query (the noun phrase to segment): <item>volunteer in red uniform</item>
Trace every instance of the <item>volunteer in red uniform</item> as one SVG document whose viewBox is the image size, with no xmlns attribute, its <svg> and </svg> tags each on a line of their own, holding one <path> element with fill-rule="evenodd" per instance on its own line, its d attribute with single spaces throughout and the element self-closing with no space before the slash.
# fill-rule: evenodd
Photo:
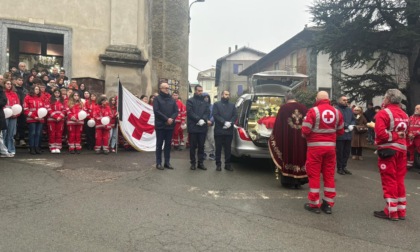
<svg viewBox="0 0 420 252">
<path fill-rule="evenodd" d="M 409 119 L 406 113 L 401 109 L 400 105 L 403 94 L 397 89 L 388 89 L 384 97 L 384 108 L 375 115 L 376 122 L 374 130 L 376 135 L 375 142 L 378 148 L 378 165 L 381 177 L 384 197 L 386 205 L 383 211 L 375 211 L 374 216 L 380 218 L 394 220 L 405 219 L 406 215 L 406 194 L 404 182 L 405 175 L 407 171 L 406 167 L 407 161 L 407 149 L 406 134 L 408 129 Z"/>
<path fill-rule="evenodd" d="M 53 93 L 53 95 L 50 99 L 49 103 L 48 112 L 49 116 L 47 120 L 48 128 L 49 142 L 49 146 L 51 153 L 61 153 L 62 145 L 62 138 L 64 127 L 64 123 L 66 110 L 63 97 L 61 95 L 60 90 L 56 89 Z"/>
<path fill-rule="evenodd" d="M 29 131 L 29 140 L 30 154 L 41 154 L 40 142 L 41 138 L 42 130 L 43 126 L 44 118 L 38 118 L 38 110 L 41 108 L 45 108 L 45 104 L 41 98 L 40 89 L 38 86 L 32 86 L 30 89 L 29 94 L 25 97 L 24 102 L 24 113 L 26 116 L 26 120 L 28 125 Z"/>
<path fill-rule="evenodd" d="M 14 141 L 14 135 L 16 131 L 17 121 L 17 117 L 19 117 L 20 113 L 7 118 L 6 121 L 7 129 L 3 131 L 3 137 L 4 143 L 8 150 L 8 153 L 13 156 L 13 154 L 14 156 L 16 151 Z M 4 84 L 5 89 L 4 90 L 5 94 L 7 98 L 7 103 L 5 107 L 3 108 L 12 108 L 12 106 L 16 104 L 20 105 L 20 101 L 18 96 L 16 92 L 13 91 L 12 85 L 11 81 L 7 80 Z"/>
<path fill-rule="evenodd" d="M 173 98 L 176 102 L 178 109 L 178 115 L 175 120 L 175 127 L 173 132 L 172 143 L 175 149 L 179 149 L 179 147 L 183 141 L 183 130 L 181 126 L 184 124 L 185 126 L 186 112 L 186 108 L 185 106 L 179 98 L 179 94 L 176 90 L 172 95 Z"/>
<path fill-rule="evenodd" d="M 95 121 L 95 126 L 96 130 L 95 135 L 96 143 L 94 149 L 98 155 L 101 151 L 101 147 L 104 154 L 109 154 L 109 142 L 111 126 L 110 121 L 104 125 L 102 121 L 103 117 L 108 117 L 110 120 L 113 115 L 110 108 L 107 99 L 104 95 L 98 98 L 97 105 L 93 111 L 93 117 Z"/>
<path fill-rule="evenodd" d="M 319 214 L 321 209 L 328 214 L 332 213 L 332 208 L 334 205 L 334 199 L 336 195 L 334 176 L 336 160 L 336 154 L 335 150 L 336 142 L 336 136 L 344 134 L 344 124 L 342 114 L 335 108 L 330 105 L 328 93 L 323 90 L 317 93 L 315 106 L 308 111 L 306 116 L 302 125 L 302 133 L 307 141 L 307 150 L 306 169 L 309 181 L 309 191 L 308 196 L 309 202 L 303 206 L 307 210 Z M 323 177 L 324 187 L 324 195 L 322 205 L 319 199 L 320 187 L 320 177 L 321 173 Z"/>
<path fill-rule="evenodd" d="M 75 153 L 79 154 L 82 148 L 81 143 L 81 136 L 83 128 L 84 120 L 79 120 L 78 115 L 80 111 L 85 110 L 84 105 L 79 96 L 78 92 L 73 92 L 70 96 L 68 102 L 66 110 L 67 116 L 67 126 L 69 151 L 71 155 Z"/>
<path fill-rule="evenodd" d="M 416 105 L 414 114 L 409 118 L 409 123 L 407 143 L 408 145 L 409 160 L 407 162 L 407 167 L 410 168 L 413 166 L 414 160 L 414 155 L 416 150 L 419 154 L 420 152 L 420 104 Z"/>
</svg>

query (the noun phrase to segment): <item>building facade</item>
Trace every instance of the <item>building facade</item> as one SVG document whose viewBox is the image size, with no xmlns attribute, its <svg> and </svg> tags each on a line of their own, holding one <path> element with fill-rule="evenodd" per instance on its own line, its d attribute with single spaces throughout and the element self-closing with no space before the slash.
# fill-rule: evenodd
<svg viewBox="0 0 420 252">
<path fill-rule="evenodd" d="M 205 70 L 198 73 L 197 79 L 199 83 L 203 88 L 204 93 L 208 93 L 211 98 L 213 102 L 217 100 L 217 88 L 215 85 L 215 72 L 216 72 L 215 68 L 212 68 Z"/>
<path fill-rule="evenodd" d="M 0 73 L 5 73 L 11 66 L 17 66 L 20 61 L 25 62 L 28 68 L 49 69 L 56 67 L 65 70 L 68 77 L 77 79 L 79 84 L 83 82 L 89 87 L 112 96 L 117 92 L 118 77 L 129 90 L 136 94 L 148 94 L 157 91 L 159 80 L 167 79 L 174 83 L 171 87 L 178 89 L 183 96 L 187 97 L 188 45 L 188 10 L 188 0 L 127 0 L 119 1 L 115 0 L 103 1 L 96 0 L 88 1 L 57 1 L 49 2 L 47 6 L 43 4 L 35 4 L 27 0 L 16 1 L 4 0 L 0 14 Z"/>
<path fill-rule="evenodd" d="M 229 47 L 228 54 L 218 59 L 216 63 L 215 85 L 218 89 L 218 96 L 223 90 L 227 90 L 231 93 L 231 97 L 237 97 L 241 95 L 248 90 L 247 76 L 243 76 L 239 75 L 240 72 L 252 65 L 267 54 L 248 47 L 238 48 L 236 45 L 233 53 Z"/>
<path fill-rule="evenodd" d="M 349 68 L 338 62 L 332 62 L 329 55 L 321 52 L 317 53 L 309 46 L 319 28 L 315 27 L 310 27 L 303 30 L 273 50 L 239 74 L 243 76 L 247 76 L 249 85 L 253 74 L 265 71 L 276 70 L 282 70 L 295 72 L 307 75 L 308 79 L 306 85 L 308 89 L 315 91 L 327 91 L 332 99 L 337 99 L 342 93 L 342 88 L 336 80 L 334 76 L 340 76 L 343 74 L 362 74 L 368 69 L 369 65 L 356 68 Z M 398 55 L 393 55 L 388 71 L 395 75 L 395 81 L 404 87 L 408 79 L 408 70 L 407 66 L 408 62 Z M 374 105 L 380 105 L 382 97 L 375 97 L 373 101 Z"/>
</svg>

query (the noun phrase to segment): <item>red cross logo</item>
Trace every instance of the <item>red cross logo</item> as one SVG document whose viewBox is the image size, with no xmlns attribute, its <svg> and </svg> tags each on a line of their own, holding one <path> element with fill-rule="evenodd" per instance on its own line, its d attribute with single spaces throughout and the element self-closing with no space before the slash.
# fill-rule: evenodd
<svg viewBox="0 0 420 252">
<path fill-rule="evenodd" d="M 328 124 L 333 122 L 335 118 L 335 114 L 331 111 L 329 110 L 325 110 L 322 114 L 322 119 L 324 122 Z"/>
<path fill-rule="evenodd" d="M 406 131 L 407 127 L 406 123 L 402 122 L 400 122 L 397 126 L 396 131 L 398 132 L 402 131 Z"/>
<path fill-rule="evenodd" d="M 148 113 L 144 111 L 143 110 L 139 118 L 137 118 L 132 114 L 131 113 L 128 120 L 135 128 L 135 129 L 132 135 L 135 139 L 139 140 L 141 139 L 144 132 L 151 134 L 153 134 L 154 130 L 154 126 L 149 124 L 148 123 L 149 119 L 151 115 Z"/>
</svg>

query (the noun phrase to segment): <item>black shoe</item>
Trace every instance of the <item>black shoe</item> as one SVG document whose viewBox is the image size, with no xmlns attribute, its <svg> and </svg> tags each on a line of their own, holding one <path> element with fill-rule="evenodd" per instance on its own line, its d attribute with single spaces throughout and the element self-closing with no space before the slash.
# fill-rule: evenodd
<svg viewBox="0 0 420 252">
<path fill-rule="evenodd" d="M 41 154 L 41 148 L 40 147 L 36 147 L 35 150 L 36 154 Z"/>
<path fill-rule="evenodd" d="M 344 173 L 349 175 L 353 175 L 352 174 L 349 170 L 345 168 L 344 170 L 343 168 Z"/>
<path fill-rule="evenodd" d="M 80 154 L 82 152 L 80 150 L 76 150 L 76 154 Z"/>
<path fill-rule="evenodd" d="M 230 166 L 225 166 L 224 169 L 229 171 L 233 171 L 233 168 Z"/>
<path fill-rule="evenodd" d="M 75 154 L 75 151 L 74 150 L 70 150 L 70 154 Z"/>
<path fill-rule="evenodd" d="M 309 203 L 305 203 L 304 205 L 304 209 L 314 213 L 319 214 L 321 213 L 320 208 L 315 208 L 311 207 Z"/>
<path fill-rule="evenodd" d="M 35 155 L 36 154 L 35 150 L 36 149 L 31 147 L 30 150 L 30 154 Z"/>
<path fill-rule="evenodd" d="M 156 168 L 160 170 L 164 170 L 164 166 L 163 168 L 161 164 L 157 164 L 156 167 Z"/>
<path fill-rule="evenodd" d="M 337 173 L 341 175 L 345 175 L 346 173 L 345 174 L 344 170 L 338 170 Z"/>
<path fill-rule="evenodd" d="M 174 170 L 173 169 L 175 168 L 169 164 L 165 164 L 164 167 L 165 168 Z"/>
<path fill-rule="evenodd" d="M 221 171 L 221 166 L 219 164 L 216 168 L 216 171 Z"/>
<path fill-rule="evenodd" d="M 196 170 L 196 167 L 193 163 L 190 167 L 191 170 Z"/>
<path fill-rule="evenodd" d="M 197 168 L 203 170 L 207 170 L 207 168 L 203 165 L 205 164 L 199 164 L 198 163 Z"/>
<path fill-rule="evenodd" d="M 393 221 L 397 221 L 400 219 L 398 218 L 391 218 L 387 215 L 386 215 L 384 211 L 374 211 L 374 216 L 378 218 L 391 220 Z"/>
<path fill-rule="evenodd" d="M 321 210 L 325 213 L 328 214 L 332 214 L 332 209 L 330 205 L 325 201 L 324 200 L 321 206 Z"/>
</svg>

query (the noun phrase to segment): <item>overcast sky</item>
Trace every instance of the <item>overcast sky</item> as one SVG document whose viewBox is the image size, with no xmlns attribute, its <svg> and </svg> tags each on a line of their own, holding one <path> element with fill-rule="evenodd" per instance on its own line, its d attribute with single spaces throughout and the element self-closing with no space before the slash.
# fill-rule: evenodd
<svg viewBox="0 0 420 252">
<path fill-rule="evenodd" d="M 195 82 L 198 72 L 215 66 L 217 59 L 224 56 L 228 53 L 228 46 L 234 48 L 236 44 L 239 48 L 245 46 L 267 53 L 283 43 L 299 32 L 304 29 L 305 24 L 309 24 L 311 19 L 308 8 L 313 2 L 312 0 L 205 0 L 205 2 L 198 2 L 193 4 L 191 8 L 190 40 L 189 57 L 189 82 Z M 194 1 L 190 0 L 190 4 Z"/>
</svg>

